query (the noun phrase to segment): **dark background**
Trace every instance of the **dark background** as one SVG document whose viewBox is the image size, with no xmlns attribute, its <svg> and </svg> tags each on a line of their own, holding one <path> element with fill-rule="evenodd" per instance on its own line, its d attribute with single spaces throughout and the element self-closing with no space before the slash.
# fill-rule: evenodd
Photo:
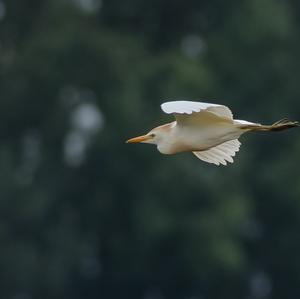
<svg viewBox="0 0 300 299">
<path fill-rule="evenodd" d="M 300 298 L 300 132 L 296 130 L 270 134 L 254 134 L 241 137 L 242 147 L 233 164 L 224 168 L 204 163 L 189 153 L 163 157 L 152 145 L 125 145 L 126 139 L 146 132 L 155 126 L 171 120 L 170 116 L 163 114 L 159 105 L 167 99 L 187 98 L 229 105 L 237 118 L 269 124 L 283 117 L 300 120 L 300 2 L 293 0 L 205 0 L 151 0 L 0 0 L 0 298 L 13 299 L 84 298 L 127 299 L 293 299 Z"/>
</svg>

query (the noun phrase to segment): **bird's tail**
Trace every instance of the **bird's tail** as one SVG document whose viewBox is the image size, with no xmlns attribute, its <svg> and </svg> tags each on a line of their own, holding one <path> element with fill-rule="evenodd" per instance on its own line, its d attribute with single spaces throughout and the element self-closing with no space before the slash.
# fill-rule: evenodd
<svg viewBox="0 0 300 299">
<path fill-rule="evenodd" d="M 283 119 L 278 121 L 271 125 L 252 124 L 246 125 L 241 126 L 241 128 L 249 131 L 280 131 L 288 129 L 299 126 L 299 122 L 295 121 L 291 121 L 286 118 Z"/>
</svg>

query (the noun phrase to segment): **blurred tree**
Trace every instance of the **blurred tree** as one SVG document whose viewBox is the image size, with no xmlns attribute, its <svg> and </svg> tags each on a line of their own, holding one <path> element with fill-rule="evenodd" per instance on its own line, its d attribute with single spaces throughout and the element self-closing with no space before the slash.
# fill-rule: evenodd
<svg viewBox="0 0 300 299">
<path fill-rule="evenodd" d="M 300 227 L 299 180 L 299 155 L 300 143 L 296 138 L 297 131 L 271 136 L 258 135 L 241 141 L 246 144 L 239 154 L 234 165 L 224 168 L 215 168 L 187 155 L 163 157 L 150 147 L 128 147 L 123 140 L 168 119 L 159 109 L 159 104 L 166 98 L 202 98 L 230 105 L 239 118 L 271 122 L 285 116 L 297 118 L 300 109 L 298 82 L 300 69 L 298 57 L 299 49 L 298 3 L 294 1 L 265 0 L 261 1 L 122 1 L 112 0 L 18 1 L 0 1 L 0 118 L 0 178 L 0 254 L 1 298 L 139 298 L 153 299 L 218 298 L 298 298 L 300 278 L 298 231 Z"/>
</svg>

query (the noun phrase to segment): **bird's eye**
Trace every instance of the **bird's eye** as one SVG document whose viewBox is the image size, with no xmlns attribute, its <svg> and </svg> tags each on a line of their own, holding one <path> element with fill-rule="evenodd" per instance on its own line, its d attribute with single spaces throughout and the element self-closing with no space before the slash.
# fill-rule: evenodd
<svg viewBox="0 0 300 299">
<path fill-rule="evenodd" d="M 150 133 L 150 137 L 154 138 L 156 136 L 153 132 L 151 135 Z"/>
</svg>

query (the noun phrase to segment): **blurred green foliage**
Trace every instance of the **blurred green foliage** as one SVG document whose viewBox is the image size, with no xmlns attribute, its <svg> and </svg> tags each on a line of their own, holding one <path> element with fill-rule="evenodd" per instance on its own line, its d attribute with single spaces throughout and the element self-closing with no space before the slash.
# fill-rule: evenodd
<svg viewBox="0 0 300 299">
<path fill-rule="evenodd" d="M 166 99 L 186 98 L 224 104 L 231 107 L 237 118 L 269 123 L 284 117 L 299 119 L 300 39 L 300 3 L 292 0 L 197 1 L 159 0 L 146 1 L 132 0 L 8 0 L 0 2 L 0 120 L 0 298 L 11 299 L 51 298 L 210 299 L 300 298 L 300 171 L 300 143 L 297 130 L 276 134 L 259 134 L 240 138 L 243 145 L 233 165 L 218 168 L 201 162 L 189 154 L 162 156 L 151 146 L 128 146 L 124 141 L 170 119 L 160 111 L 159 105 Z"/>
</svg>

